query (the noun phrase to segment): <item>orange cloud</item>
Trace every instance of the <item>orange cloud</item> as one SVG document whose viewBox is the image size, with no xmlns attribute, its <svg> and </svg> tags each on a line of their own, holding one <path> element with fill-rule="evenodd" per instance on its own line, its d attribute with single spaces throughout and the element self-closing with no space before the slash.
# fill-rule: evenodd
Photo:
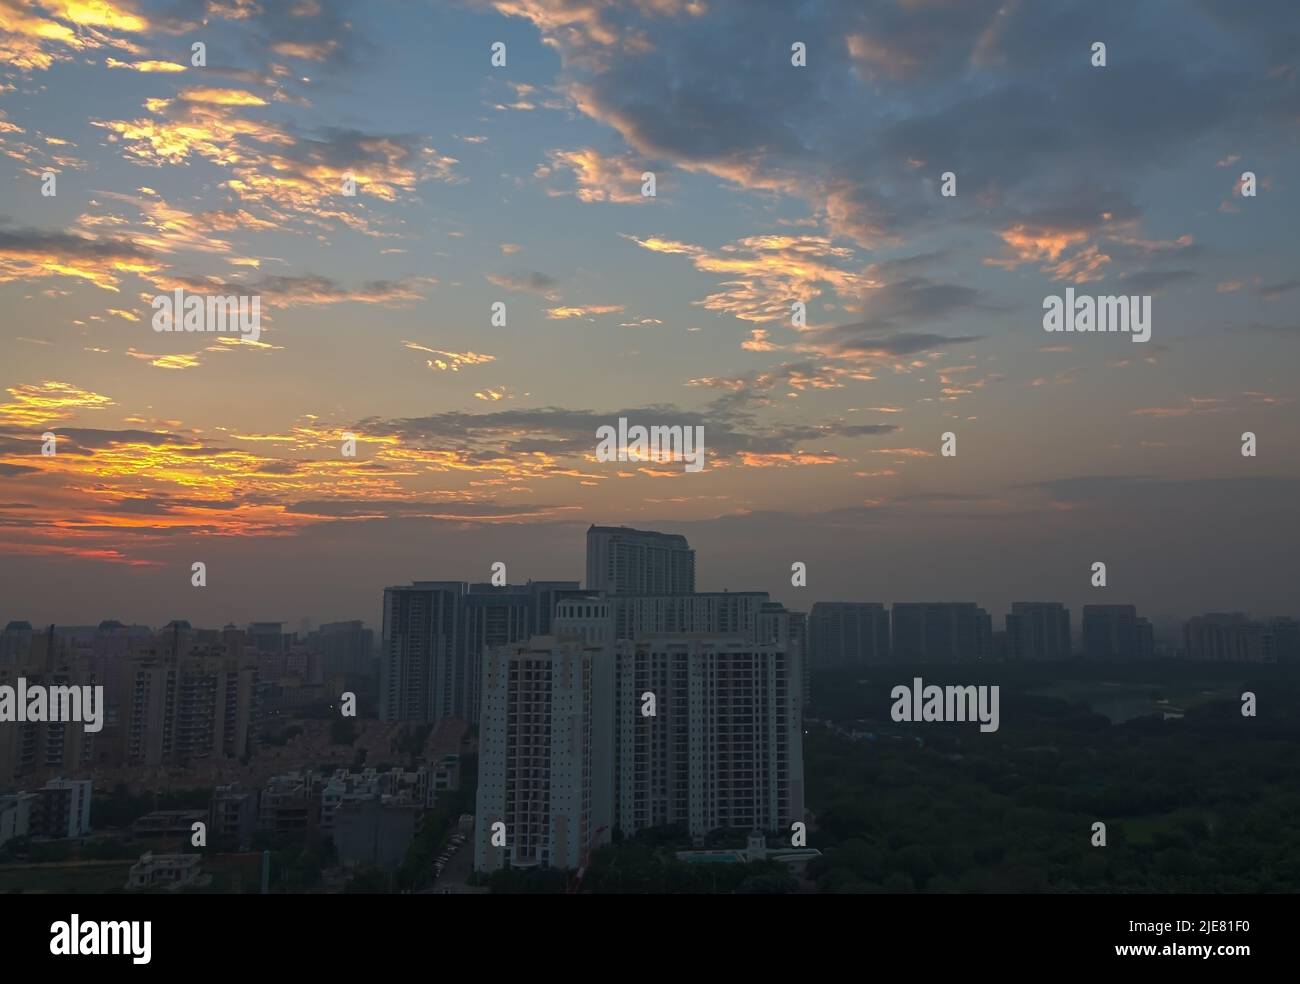
<svg viewBox="0 0 1300 984">
<path fill-rule="evenodd" d="M 7 390 L 13 400 L 0 406 L 0 426 L 11 427 L 32 428 L 72 418 L 81 410 L 98 410 L 114 405 L 114 401 L 107 397 L 65 382 L 47 381 L 40 383 L 11 387 Z"/>
</svg>

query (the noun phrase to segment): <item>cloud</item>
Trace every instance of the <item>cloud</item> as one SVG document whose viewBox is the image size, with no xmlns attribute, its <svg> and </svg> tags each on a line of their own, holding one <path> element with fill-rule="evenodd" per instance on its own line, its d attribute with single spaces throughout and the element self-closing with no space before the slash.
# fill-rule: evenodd
<svg viewBox="0 0 1300 984">
<path fill-rule="evenodd" d="M 135 4 L 105 0 L 63 0 L 59 2 L 24 0 L 0 0 L 0 62 L 24 72 L 48 69 L 55 61 L 70 60 L 76 52 L 105 47 L 115 47 L 129 51 L 135 50 L 132 42 L 111 32 L 141 33 L 148 29 L 149 22 L 134 10 Z"/>
<path fill-rule="evenodd" d="M 164 265 L 157 254 L 134 243 L 113 237 L 88 237 L 69 232 L 51 232 L 26 228 L 7 228 L 0 226 L 0 282 L 22 281 L 52 277 L 80 280 L 109 291 L 117 292 L 122 276 L 129 274 L 150 275 L 162 269 Z"/>
<path fill-rule="evenodd" d="M 499 287 L 512 291 L 523 291 L 537 293 L 550 301 L 558 301 L 559 295 L 555 288 L 559 282 L 545 273 L 535 272 L 524 272 L 484 275 L 487 281 Z"/>
<path fill-rule="evenodd" d="M 547 152 L 548 163 L 537 167 L 534 176 L 540 180 L 549 182 L 563 173 L 569 174 L 575 186 L 571 189 L 548 188 L 548 194 L 555 195 L 571 194 L 584 203 L 606 202 L 628 204 L 644 204 L 654 200 L 642 194 L 642 173 L 650 169 L 629 154 L 604 156 L 594 149 L 588 147 L 576 150 L 551 150 Z"/>
<path fill-rule="evenodd" d="M 64 382 L 48 381 L 37 384 L 28 384 L 7 388 L 12 401 L 0 404 L 0 427 L 34 428 L 73 418 L 80 412 L 86 410 L 101 410 L 114 405 L 114 401 L 106 396 Z"/>
<path fill-rule="evenodd" d="M 399 134 L 374 134 L 352 129 L 327 128 L 314 137 L 301 134 L 281 124 L 240 115 L 265 105 L 261 98 L 241 90 L 202 87 L 183 90 L 180 100 L 152 99 L 145 104 L 151 115 L 135 119 L 95 120 L 91 123 L 107 131 L 109 143 L 120 143 L 127 158 L 146 167 L 185 163 L 196 157 L 229 170 L 231 176 L 223 185 L 247 207 L 258 211 L 258 219 L 282 226 L 293 218 L 309 226 L 347 226 L 366 234 L 377 234 L 370 214 L 351 206 L 342 194 L 344 178 L 351 176 L 358 195 L 395 204 L 426 181 L 458 182 L 455 158 L 442 154 L 419 137 Z"/>
<path fill-rule="evenodd" d="M 706 309 L 730 314 L 738 319 L 757 322 L 780 321 L 790 324 L 793 301 L 809 302 L 828 293 L 857 296 L 877 283 L 869 276 L 849 268 L 855 256 L 851 248 L 835 245 L 825 237 L 789 235 L 760 235 L 745 238 L 712 251 L 699 246 L 661 238 L 626 236 L 643 248 L 657 253 L 688 256 L 696 270 L 725 277 L 718 291 L 696 302 Z"/>
<path fill-rule="evenodd" d="M 431 354 L 436 358 L 427 361 L 427 365 L 431 368 L 443 371 L 458 371 L 462 366 L 471 365 L 483 365 L 495 361 L 495 356 L 471 352 L 461 353 L 452 352 L 431 348 L 412 341 L 406 341 L 402 343 L 406 348 Z"/>
<path fill-rule="evenodd" d="M 546 310 L 546 318 L 554 320 L 559 320 L 581 318 L 589 318 L 598 315 L 622 312 L 626 308 L 622 305 L 591 305 L 587 306 L 557 307 Z"/>
<path fill-rule="evenodd" d="M 125 69 L 141 73 L 177 73 L 186 71 L 188 66 L 173 62 L 158 60 L 147 60 L 132 62 L 121 61 L 110 56 L 105 61 L 106 68 L 115 69 Z"/>
</svg>

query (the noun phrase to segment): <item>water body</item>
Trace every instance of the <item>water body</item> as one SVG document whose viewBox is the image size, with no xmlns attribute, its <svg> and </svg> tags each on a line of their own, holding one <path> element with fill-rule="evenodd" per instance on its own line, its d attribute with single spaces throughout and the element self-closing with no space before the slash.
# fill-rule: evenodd
<svg viewBox="0 0 1300 984">
<path fill-rule="evenodd" d="M 1229 691 L 1218 692 L 1189 688 L 1185 691 L 1172 691 L 1157 683 L 1124 683 L 1108 681 L 1071 682 L 1065 681 L 1031 691 L 1038 695 L 1054 697 L 1086 705 L 1093 711 L 1106 717 L 1114 725 L 1142 716 L 1159 715 L 1166 719 L 1181 718 L 1188 707 L 1213 699 L 1221 699 L 1230 695 Z M 1152 699 L 1152 693 L 1158 694 L 1160 699 Z"/>
</svg>

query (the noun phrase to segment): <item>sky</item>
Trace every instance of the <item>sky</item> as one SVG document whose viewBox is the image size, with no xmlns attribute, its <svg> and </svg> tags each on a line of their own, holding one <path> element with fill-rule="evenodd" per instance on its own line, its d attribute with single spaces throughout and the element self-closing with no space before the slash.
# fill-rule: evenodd
<svg viewBox="0 0 1300 984">
<path fill-rule="evenodd" d="M 46 623 L 378 619 L 382 586 L 418 579 L 486 580 L 501 561 L 511 581 L 584 577 L 586 526 L 613 523 L 685 534 L 696 550 L 699 589 L 763 590 L 799 609 L 819 600 L 974 600 L 998 614 L 1016 600 L 1135 604 L 1148 615 L 1227 610 L 1296 615 L 1298 455 L 1300 9 L 1287 0 L 1151 2 L 667 0 L 479 0 L 435 3 L 308 0 L 0 0 L 0 618 Z M 176 291 L 261 298 L 259 337 L 153 330 L 153 299 Z M 1076 294 L 1150 296 L 1152 336 L 1045 332 L 1044 298 Z M 628 424 L 702 426 L 706 464 L 598 460 L 597 430 Z M 807 564 L 807 587 L 791 586 L 792 563 Z M 1091 586 L 1094 562 L 1107 564 L 1107 586 Z M 192 586 L 192 563 L 206 564 L 206 587 Z"/>
</svg>

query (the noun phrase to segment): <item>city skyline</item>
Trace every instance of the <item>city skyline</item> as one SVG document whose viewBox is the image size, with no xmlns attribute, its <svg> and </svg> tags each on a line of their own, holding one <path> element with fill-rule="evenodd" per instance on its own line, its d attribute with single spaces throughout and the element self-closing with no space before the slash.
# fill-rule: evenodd
<svg viewBox="0 0 1300 984">
<path fill-rule="evenodd" d="M 741 635 L 752 632 L 766 609 L 807 619 L 810 643 L 828 632 L 851 634 L 832 644 L 838 651 L 851 636 L 870 658 L 857 657 L 849 663 L 913 663 L 931 620 L 955 620 L 943 632 L 944 663 L 997 659 L 1150 658 L 1154 646 L 1167 655 L 1172 640 L 1174 653 L 1195 624 L 1235 624 L 1248 628 L 1283 622 L 1288 655 L 1297 619 L 1289 613 L 1218 608 L 1180 615 L 1141 613 L 1135 604 L 1110 598 L 1074 605 L 1060 601 L 1016 599 L 1000 612 L 976 601 L 934 600 L 803 599 L 807 610 L 786 604 L 765 590 L 695 590 L 696 551 L 681 533 L 592 524 L 586 531 L 586 571 L 583 580 L 531 579 L 524 583 L 506 581 L 506 569 L 493 569 L 490 582 L 427 577 L 383 588 L 383 612 L 375 624 L 363 619 L 321 621 L 286 618 L 241 622 L 254 642 L 263 634 L 277 640 L 328 629 L 379 631 L 386 647 L 391 625 L 421 622 L 439 626 L 432 637 L 446 636 L 448 648 L 401 650 L 400 662 L 388 667 L 398 681 L 411 671 L 398 664 L 413 657 L 420 665 L 419 675 L 429 672 L 428 659 L 438 668 L 418 689 L 412 710 L 402 711 L 381 701 L 381 718 L 399 720 L 454 714 L 473 719 L 477 702 L 477 655 L 484 646 L 510 643 L 548 633 L 556 601 L 573 596 L 599 598 L 610 603 L 617 638 L 685 631 L 717 631 L 725 624 Z M 1124 643 L 1090 644 L 1089 613 L 1096 619 L 1133 618 Z M 126 624 L 115 618 L 97 620 L 98 628 L 161 631 L 176 625 L 213 632 L 178 615 L 164 625 Z M 27 625 L 31 633 L 96 629 L 95 623 L 34 624 L 24 619 L 10 619 L 6 626 Z M 435 691 L 444 705 L 435 710 L 430 702 Z M 669 601 L 696 598 L 684 607 Z M 1110 656 L 1103 655 L 1108 646 L 1119 646 Z"/>
</svg>

